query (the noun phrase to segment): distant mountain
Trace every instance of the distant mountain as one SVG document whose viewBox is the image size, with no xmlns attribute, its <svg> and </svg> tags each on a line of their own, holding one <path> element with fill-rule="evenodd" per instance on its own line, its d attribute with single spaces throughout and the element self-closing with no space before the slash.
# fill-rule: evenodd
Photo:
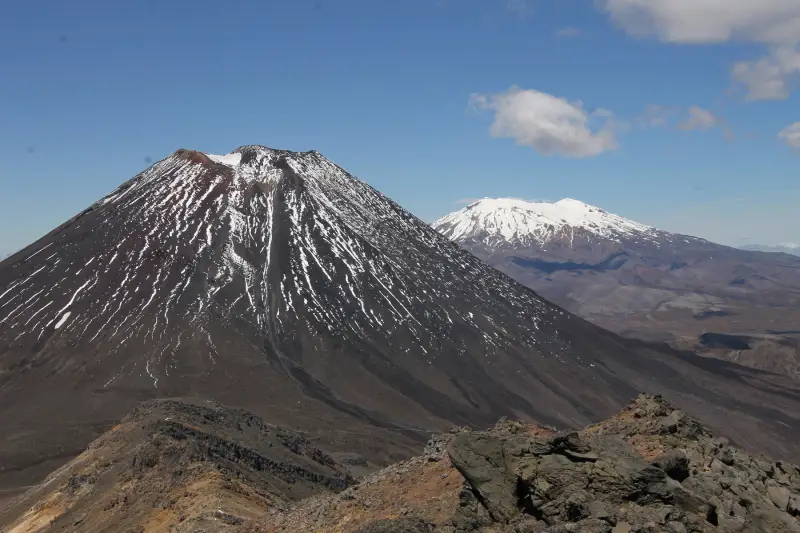
<svg viewBox="0 0 800 533">
<path fill-rule="evenodd" d="M 800 245 L 796 244 L 788 243 L 787 244 L 773 245 L 763 245 L 753 244 L 740 246 L 742 250 L 758 251 L 780 253 L 785 253 L 800 256 Z"/>
<path fill-rule="evenodd" d="M 671 233 L 629 220 L 576 200 L 566 199 L 554 203 L 532 202 L 510 199 L 482 199 L 434 222 L 433 227 L 480 258 L 557 304 L 604 327 L 628 336 L 673 342 L 682 346 L 697 347 L 702 345 L 699 335 L 708 332 L 760 334 L 797 330 L 800 322 L 800 259 L 793 256 L 746 251 L 717 244 L 699 238 Z"/>
<path fill-rule="evenodd" d="M 768 452 L 796 439 L 800 421 L 788 423 L 776 396 L 786 385 L 751 385 L 741 369 L 622 339 L 556 307 L 451 242 L 380 193 L 319 154 L 245 145 L 224 157 L 183 149 L 150 167 L 33 244 L 0 263 L 0 490 L 32 483 L 67 460 L 141 401 L 154 398 L 199 398 L 249 410 L 275 424 L 314 431 L 339 448 L 377 462 L 401 455 L 427 439 L 430 430 L 458 424 L 488 425 L 504 414 L 573 428 L 613 413 L 640 390 L 663 393 L 696 415 L 722 425 L 724 431 L 752 435 L 751 445 Z"/>
<path fill-rule="evenodd" d="M 575 236 L 580 241 L 606 240 L 615 242 L 628 241 L 652 243 L 664 238 L 669 239 L 673 236 L 583 203 L 573 199 L 563 199 L 555 203 L 535 202 L 504 198 L 493 199 L 487 198 L 475 202 L 458 211 L 433 222 L 433 227 L 455 242 L 479 242 L 488 250 L 496 250 L 537 246 L 565 239 L 575 246 Z"/>
</svg>

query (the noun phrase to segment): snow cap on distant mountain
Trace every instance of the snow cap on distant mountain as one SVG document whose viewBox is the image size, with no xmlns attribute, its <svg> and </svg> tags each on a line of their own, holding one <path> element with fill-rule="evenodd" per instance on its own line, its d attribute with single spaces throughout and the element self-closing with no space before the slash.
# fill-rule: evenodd
<svg viewBox="0 0 800 533">
<path fill-rule="evenodd" d="M 483 241 L 490 246 L 497 246 L 504 243 L 521 244 L 543 243 L 567 231 L 581 230 L 597 236 L 616 241 L 627 239 L 652 239 L 658 233 L 656 229 L 607 212 L 599 208 L 574 199 L 566 198 L 553 203 L 528 201 L 510 198 L 485 198 L 469 205 L 434 222 L 433 227 L 452 240 L 458 242 L 473 240 Z"/>
</svg>

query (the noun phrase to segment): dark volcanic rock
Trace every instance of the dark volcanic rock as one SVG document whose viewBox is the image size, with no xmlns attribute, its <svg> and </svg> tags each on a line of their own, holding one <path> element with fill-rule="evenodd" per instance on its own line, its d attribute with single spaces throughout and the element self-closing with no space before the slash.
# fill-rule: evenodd
<svg viewBox="0 0 800 533">
<path fill-rule="evenodd" d="M 471 485 L 473 492 L 495 521 L 507 522 L 518 513 L 514 496 L 516 492 L 516 480 L 508 471 L 507 460 L 503 441 L 490 435 L 484 434 L 462 433 L 454 437 L 449 454 L 453 465 Z"/>
</svg>

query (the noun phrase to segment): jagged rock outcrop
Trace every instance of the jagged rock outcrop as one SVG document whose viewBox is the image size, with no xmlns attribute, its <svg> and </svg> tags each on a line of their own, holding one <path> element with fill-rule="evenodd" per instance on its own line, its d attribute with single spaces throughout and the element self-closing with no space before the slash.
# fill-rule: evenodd
<svg viewBox="0 0 800 533">
<path fill-rule="evenodd" d="M 715 437 L 702 425 L 657 397 L 641 396 L 617 417 L 580 432 L 560 433 L 546 439 L 526 435 L 499 437 L 486 432 L 462 433 L 452 440 L 448 453 L 456 469 L 465 476 L 465 490 L 449 530 L 461 532 L 484 531 L 555 533 L 570 532 L 625 533 L 746 531 L 751 532 L 800 532 L 797 505 L 800 489 L 800 467 L 751 455 L 729 444 L 727 439 Z"/>
<path fill-rule="evenodd" d="M 800 531 L 800 468 L 745 452 L 711 433 L 706 427 L 657 396 L 641 395 L 613 418 L 579 431 L 563 431 L 506 420 L 485 432 L 459 428 L 431 440 L 424 455 L 376 473 L 339 494 L 305 500 L 244 529 L 248 532 L 399 533 L 706 533 L 742 532 L 787 533 Z"/>
</svg>

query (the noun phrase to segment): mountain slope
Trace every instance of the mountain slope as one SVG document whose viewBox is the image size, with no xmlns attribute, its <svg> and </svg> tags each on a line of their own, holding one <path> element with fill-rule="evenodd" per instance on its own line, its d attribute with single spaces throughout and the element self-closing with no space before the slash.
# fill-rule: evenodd
<svg viewBox="0 0 800 533">
<path fill-rule="evenodd" d="M 122 531 L 163 532 L 218 532 L 235 530 L 244 520 L 259 518 L 269 509 L 284 508 L 288 503 L 325 490 L 338 492 L 355 482 L 344 467 L 301 435 L 285 429 L 269 425 L 250 413 L 209 403 L 190 404 L 169 400 L 156 400 L 139 406 L 109 431 L 95 441 L 79 456 L 13 502 L 0 507 L 0 530 L 18 533 L 33 533 L 37 531 L 111 533 Z"/>
<path fill-rule="evenodd" d="M 783 451 L 795 431 L 798 408 L 795 390 L 730 366 L 704 366 L 679 354 L 633 345 L 557 308 L 488 266 L 316 152 L 298 153 L 247 145 L 223 157 L 183 149 L 152 166 L 46 236 L 0 264 L 0 422 L 6 437 L 0 444 L 0 490 L 30 483 L 66 460 L 143 399 L 170 397 L 212 399 L 252 411 L 276 424 L 312 429 L 344 450 L 362 452 L 372 461 L 383 462 L 401 455 L 426 438 L 428 430 L 456 423 L 488 424 L 503 414 L 564 426 L 576 426 L 612 413 L 640 389 L 662 392 L 690 406 L 698 416 L 716 417 L 731 431 L 745 431 L 752 447 Z"/>
<path fill-rule="evenodd" d="M 552 204 L 503 199 L 484 199 L 432 223 L 437 230 L 505 273 L 567 309 L 616 332 L 646 339 L 671 341 L 694 347 L 700 344 L 698 337 L 706 332 L 749 333 L 763 334 L 771 331 L 792 330 L 800 317 L 800 257 L 745 251 L 716 244 L 703 239 L 670 233 L 637 223 L 574 200 L 563 200 Z"/>
</svg>

